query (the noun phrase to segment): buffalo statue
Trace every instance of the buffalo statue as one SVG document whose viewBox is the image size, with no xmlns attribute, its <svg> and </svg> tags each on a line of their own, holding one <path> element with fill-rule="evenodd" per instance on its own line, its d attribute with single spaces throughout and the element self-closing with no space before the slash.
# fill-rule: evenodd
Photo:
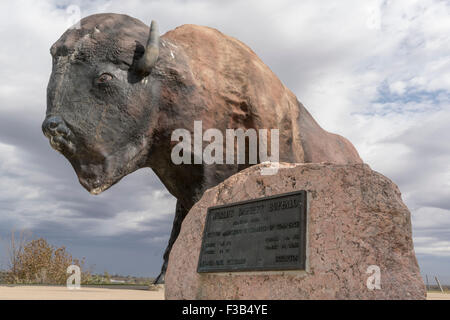
<svg viewBox="0 0 450 320">
<path fill-rule="evenodd" d="M 326 162 L 344 164 L 363 162 L 349 140 L 322 129 L 295 96 L 257 56 L 251 49 L 241 42 L 212 28 L 193 25 L 183 25 L 160 36 L 156 22 L 152 22 L 150 28 L 140 21 L 127 15 L 111 14 L 96 14 L 82 19 L 78 28 L 68 29 L 51 48 L 53 67 L 48 86 L 46 117 L 41 127 L 52 147 L 61 153 L 70 161 L 82 186 L 93 194 L 98 194 L 115 184 L 123 177 L 143 167 L 150 167 L 177 201 L 173 227 L 158 282 L 163 280 L 171 248 L 179 233 L 182 221 L 189 210 L 207 189 L 217 185 L 228 177 L 251 165 L 250 163 L 226 164 L 187 163 L 175 164 L 170 157 L 175 144 L 171 137 L 174 130 L 182 128 L 194 133 L 194 121 L 202 120 L 203 130 L 215 128 L 224 132 L 228 129 L 279 129 L 279 161 L 296 163 L 309 162 Z"/>
</svg>

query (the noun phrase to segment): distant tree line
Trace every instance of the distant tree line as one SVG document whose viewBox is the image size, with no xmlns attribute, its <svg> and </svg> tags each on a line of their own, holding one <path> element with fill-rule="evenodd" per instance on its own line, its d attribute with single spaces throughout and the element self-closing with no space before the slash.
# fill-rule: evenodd
<svg viewBox="0 0 450 320">
<path fill-rule="evenodd" d="M 91 268 L 86 267 L 85 258 L 79 259 L 75 258 L 68 252 L 64 246 L 59 247 L 51 245 L 43 238 L 32 238 L 30 233 L 23 230 L 17 233 L 12 231 L 11 236 L 5 244 L 8 255 L 8 264 L 6 270 L 0 270 L 0 284 L 36 284 L 59 285 L 65 285 L 70 274 L 67 273 L 67 267 L 71 265 L 76 265 L 80 267 L 81 271 L 81 285 L 105 285 L 114 284 L 118 285 L 122 284 L 131 285 L 152 285 L 154 278 L 147 277 L 124 276 L 116 274 L 111 276 L 106 270 L 103 274 L 94 274 Z"/>
</svg>

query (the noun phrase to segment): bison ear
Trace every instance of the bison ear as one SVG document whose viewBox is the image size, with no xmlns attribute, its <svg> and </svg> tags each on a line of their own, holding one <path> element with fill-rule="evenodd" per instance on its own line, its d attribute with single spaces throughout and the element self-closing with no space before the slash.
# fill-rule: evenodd
<svg viewBox="0 0 450 320">
<path fill-rule="evenodd" d="M 137 62 L 137 71 L 146 77 L 150 72 L 154 66 L 158 58 L 159 52 L 159 33 L 158 26 L 156 21 L 152 20 L 148 39 L 144 54 Z"/>
</svg>

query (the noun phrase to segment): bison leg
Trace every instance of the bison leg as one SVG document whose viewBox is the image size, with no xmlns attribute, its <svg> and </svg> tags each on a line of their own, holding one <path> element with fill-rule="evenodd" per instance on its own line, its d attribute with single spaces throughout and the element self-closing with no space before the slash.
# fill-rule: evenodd
<svg viewBox="0 0 450 320">
<path fill-rule="evenodd" d="M 188 212 L 188 210 L 184 208 L 178 199 L 176 206 L 175 219 L 174 217 L 173 225 L 170 238 L 167 247 L 163 256 L 164 262 L 162 266 L 161 271 L 157 278 L 155 279 L 154 284 L 159 284 L 164 283 L 164 278 L 168 263 L 170 252 L 173 245 L 179 234 L 181 227 L 182 222 Z"/>
</svg>

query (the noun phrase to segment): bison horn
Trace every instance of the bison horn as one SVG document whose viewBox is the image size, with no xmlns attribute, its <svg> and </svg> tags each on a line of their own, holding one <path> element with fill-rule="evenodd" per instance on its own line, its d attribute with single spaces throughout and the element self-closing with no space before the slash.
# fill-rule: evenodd
<svg viewBox="0 0 450 320">
<path fill-rule="evenodd" d="M 159 52 L 159 33 L 158 26 L 156 21 L 152 20 L 150 28 L 149 38 L 148 39 L 144 54 L 137 63 L 137 69 L 142 73 L 148 75 L 155 64 L 158 58 Z"/>
</svg>

